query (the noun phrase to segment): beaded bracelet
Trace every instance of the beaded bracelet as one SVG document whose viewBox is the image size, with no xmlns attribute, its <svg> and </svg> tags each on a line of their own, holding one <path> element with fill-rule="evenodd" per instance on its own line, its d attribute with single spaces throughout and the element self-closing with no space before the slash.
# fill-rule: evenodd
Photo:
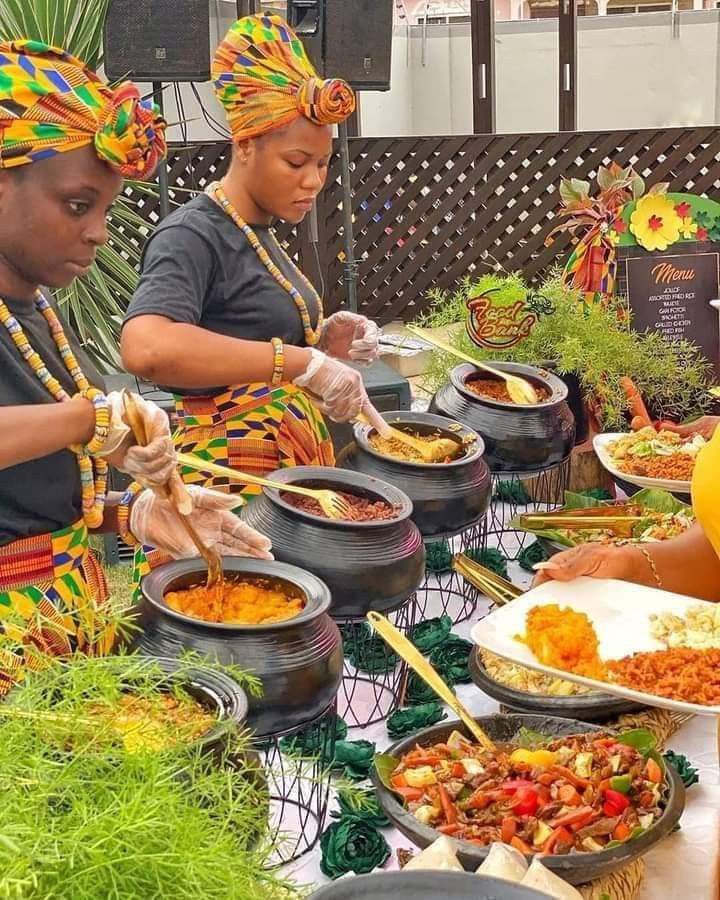
<svg viewBox="0 0 720 900">
<path fill-rule="evenodd" d="M 129 524 L 131 508 L 131 503 L 135 498 L 143 489 L 142 485 L 134 481 L 128 488 L 122 496 L 117 512 L 117 516 L 118 532 L 121 539 L 126 545 L 132 548 L 138 547 L 140 543 L 132 533 Z"/>
<path fill-rule="evenodd" d="M 272 374 L 271 385 L 275 386 L 281 384 L 284 376 L 284 346 L 281 338 L 272 338 L 271 341 L 273 347 L 274 353 L 273 373 Z"/>
<path fill-rule="evenodd" d="M 94 435 L 84 448 L 85 452 L 90 455 L 95 455 L 101 452 L 107 441 L 110 430 L 110 410 L 106 395 L 97 388 L 90 386 L 80 391 L 76 395 L 90 401 L 93 405 L 95 417 Z"/>
</svg>

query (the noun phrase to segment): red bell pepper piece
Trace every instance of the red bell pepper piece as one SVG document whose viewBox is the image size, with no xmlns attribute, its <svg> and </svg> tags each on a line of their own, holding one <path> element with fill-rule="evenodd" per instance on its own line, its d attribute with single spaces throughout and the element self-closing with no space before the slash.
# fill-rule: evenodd
<svg viewBox="0 0 720 900">
<path fill-rule="evenodd" d="M 539 799 L 535 790 L 531 787 L 524 787 L 517 790 L 512 805 L 513 810 L 517 816 L 529 815 L 533 815 L 537 810 L 539 803 Z"/>
<path fill-rule="evenodd" d="M 603 811 L 607 817 L 612 818 L 620 816 L 625 809 L 630 805 L 630 801 L 627 796 L 617 791 L 607 789 L 604 793 L 604 798 Z"/>
<path fill-rule="evenodd" d="M 508 780 L 501 783 L 501 789 L 509 793 L 513 793 L 519 789 L 524 788 L 533 788 L 534 786 L 532 781 L 525 779 L 516 779 L 512 780 Z"/>
<path fill-rule="evenodd" d="M 391 776 L 391 786 L 395 788 L 408 787 L 407 782 L 404 774 L 398 774 Z"/>
<path fill-rule="evenodd" d="M 557 843 L 572 844 L 574 839 L 570 831 L 563 826 L 555 827 L 553 832 L 544 843 L 541 848 L 541 854 L 552 854 Z"/>
<path fill-rule="evenodd" d="M 451 774 L 453 778 L 460 778 L 464 777 L 466 771 L 464 765 L 460 762 L 455 762 L 452 767 Z"/>
</svg>

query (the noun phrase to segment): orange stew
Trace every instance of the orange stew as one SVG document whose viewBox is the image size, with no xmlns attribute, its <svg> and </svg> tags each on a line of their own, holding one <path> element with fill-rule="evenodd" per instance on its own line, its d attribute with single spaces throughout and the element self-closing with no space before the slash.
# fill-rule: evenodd
<svg viewBox="0 0 720 900">
<path fill-rule="evenodd" d="M 505 403 L 515 404 L 508 392 L 505 382 L 497 379 L 485 378 L 473 378 L 466 381 L 465 386 L 471 391 L 479 396 Z M 533 383 L 533 385 L 540 401 L 548 400 L 551 392 L 546 387 Z"/>
<path fill-rule="evenodd" d="M 237 581 L 226 579 L 224 584 L 222 602 L 214 590 L 209 591 L 205 585 L 169 592 L 164 597 L 169 607 L 190 617 L 212 622 L 223 622 L 229 624 L 263 624 L 286 620 L 301 612 L 305 604 L 305 598 L 299 590 L 269 579 L 256 578 Z"/>
</svg>

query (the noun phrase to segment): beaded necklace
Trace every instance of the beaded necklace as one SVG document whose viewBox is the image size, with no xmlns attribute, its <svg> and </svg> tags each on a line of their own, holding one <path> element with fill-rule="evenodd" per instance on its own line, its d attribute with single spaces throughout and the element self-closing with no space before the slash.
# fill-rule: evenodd
<svg viewBox="0 0 720 900">
<path fill-rule="evenodd" d="M 314 287 L 285 251 L 277 240 L 272 229 L 268 230 L 274 245 L 297 274 L 306 287 L 317 304 L 318 312 L 317 328 L 313 330 L 307 304 L 303 297 L 295 287 L 282 273 L 272 260 L 270 256 L 253 230 L 241 217 L 226 195 L 219 182 L 214 182 L 206 189 L 208 194 L 221 208 L 244 234 L 263 265 L 283 289 L 291 296 L 300 315 L 307 345 L 312 346 L 318 343 L 322 331 L 323 321 L 323 312 L 322 301 Z"/>
<path fill-rule="evenodd" d="M 107 486 L 108 463 L 101 459 L 93 459 L 83 446 L 71 446 L 71 450 L 76 454 L 81 478 L 83 518 L 88 528 L 97 528 L 102 524 Z M 19 322 L 11 313 L 4 301 L 0 298 L 0 321 L 7 329 L 20 353 L 51 396 L 58 402 L 66 402 L 71 399 L 60 383 L 50 372 L 40 356 L 31 346 Z M 41 312 L 48 324 L 49 329 L 66 369 L 72 377 L 80 392 L 90 392 L 92 388 L 74 356 L 59 319 L 45 297 L 38 291 L 34 301 L 36 309 Z"/>
</svg>

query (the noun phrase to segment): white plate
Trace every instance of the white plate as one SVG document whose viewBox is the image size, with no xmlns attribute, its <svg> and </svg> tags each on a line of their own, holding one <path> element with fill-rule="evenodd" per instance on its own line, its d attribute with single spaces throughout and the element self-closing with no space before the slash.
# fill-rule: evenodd
<svg viewBox="0 0 720 900">
<path fill-rule="evenodd" d="M 650 635 L 650 614 L 670 611 L 682 617 L 691 606 L 706 605 L 714 611 L 716 604 L 621 581 L 583 578 L 568 583 L 548 582 L 531 590 L 489 614 L 473 627 L 470 638 L 480 647 L 518 664 L 646 705 L 694 714 L 720 716 L 720 706 L 707 706 L 674 700 L 581 676 L 541 664 L 527 646 L 515 638 L 525 633 L 526 617 L 530 608 L 554 603 L 588 614 L 599 640 L 599 655 L 605 660 L 622 658 L 633 653 L 665 649 L 664 645 Z"/>
<path fill-rule="evenodd" d="M 620 433 L 606 433 L 596 435 L 593 440 L 594 449 L 603 466 L 613 477 L 642 488 L 651 488 L 665 490 L 674 493 L 690 494 L 691 486 L 691 481 L 671 480 L 639 476 L 626 473 L 618 469 L 612 460 L 607 446 L 614 441 L 627 435 Z"/>
</svg>

